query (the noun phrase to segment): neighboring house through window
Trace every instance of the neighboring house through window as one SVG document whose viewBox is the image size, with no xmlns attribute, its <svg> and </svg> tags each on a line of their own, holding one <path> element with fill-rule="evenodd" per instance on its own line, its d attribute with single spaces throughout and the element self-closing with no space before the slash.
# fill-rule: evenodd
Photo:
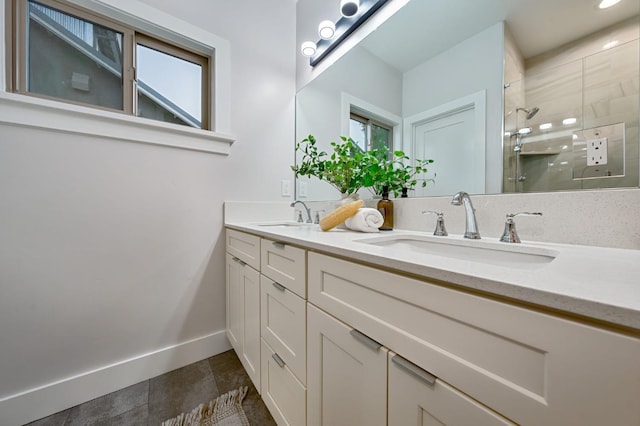
<svg viewBox="0 0 640 426">
<path fill-rule="evenodd" d="M 52 0 L 10 0 L 10 23 L 13 48 L 9 68 L 9 89 L 17 93 L 121 112 L 126 114 L 203 129 L 211 129 L 211 91 L 209 82 L 212 78 L 210 67 L 211 58 L 140 32 L 135 29 L 68 3 Z"/>
</svg>

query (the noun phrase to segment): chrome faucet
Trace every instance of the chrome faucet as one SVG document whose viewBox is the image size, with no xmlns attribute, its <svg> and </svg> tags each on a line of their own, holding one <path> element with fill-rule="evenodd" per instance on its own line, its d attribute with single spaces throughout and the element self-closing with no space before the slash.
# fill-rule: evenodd
<svg viewBox="0 0 640 426">
<path fill-rule="evenodd" d="M 475 216 L 475 210 L 473 207 L 469 194 L 462 191 L 455 194 L 452 199 L 451 204 L 459 206 L 459 205 L 463 205 L 465 209 L 466 221 L 466 227 L 465 231 L 464 238 L 473 239 L 481 239 L 478 228 Z"/>
<path fill-rule="evenodd" d="M 290 207 L 295 207 L 296 204 L 301 203 L 304 208 L 307 214 L 307 218 L 306 223 L 312 223 L 311 215 L 311 211 L 310 210 L 304 202 L 299 200 L 296 200 L 290 204 Z M 302 222 L 302 218 L 300 215 L 298 218 L 298 222 Z"/>
</svg>

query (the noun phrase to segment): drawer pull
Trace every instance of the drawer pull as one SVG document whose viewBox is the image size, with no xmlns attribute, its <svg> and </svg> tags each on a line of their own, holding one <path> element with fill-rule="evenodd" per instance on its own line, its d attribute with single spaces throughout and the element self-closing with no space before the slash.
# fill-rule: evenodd
<svg viewBox="0 0 640 426">
<path fill-rule="evenodd" d="M 277 282 L 273 282 L 272 284 L 276 289 L 284 292 L 286 289 L 287 288 Z"/>
<path fill-rule="evenodd" d="M 240 264 L 242 266 L 246 266 L 247 264 L 247 263 L 236 257 L 233 257 L 233 260 Z"/>
<path fill-rule="evenodd" d="M 273 246 L 279 249 L 283 249 L 285 247 L 285 243 L 277 241 L 273 241 L 275 242 L 272 242 Z"/>
<path fill-rule="evenodd" d="M 409 361 L 398 355 L 394 355 L 391 360 L 397 365 L 430 385 L 434 385 L 437 377 L 417 366 Z"/>
<path fill-rule="evenodd" d="M 273 353 L 272 355 L 272 359 L 282 368 L 285 366 L 285 362 L 281 359 L 277 353 Z"/>
<path fill-rule="evenodd" d="M 353 329 L 349 332 L 354 338 L 375 351 L 379 350 L 382 346 L 381 344 L 365 335 L 358 331 L 358 330 Z"/>
</svg>

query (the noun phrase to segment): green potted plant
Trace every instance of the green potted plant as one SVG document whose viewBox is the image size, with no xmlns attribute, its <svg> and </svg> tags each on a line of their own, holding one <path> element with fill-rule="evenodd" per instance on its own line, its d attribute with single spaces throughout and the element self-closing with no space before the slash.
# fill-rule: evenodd
<svg viewBox="0 0 640 426">
<path fill-rule="evenodd" d="M 318 149 L 316 140 L 313 134 L 309 136 L 296 145 L 296 150 L 303 153 L 300 163 L 291 167 L 296 177 L 302 176 L 309 177 L 314 176 L 331 184 L 344 196 L 356 193 L 363 185 L 363 174 L 362 165 L 365 154 L 351 138 L 341 136 L 342 142 L 330 142 L 333 151 L 330 155 Z"/>
<path fill-rule="evenodd" d="M 387 147 L 382 147 L 377 149 L 369 151 L 365 154 L 363 161 L 363 186 L 368 187 L 374 195 L 378 196 L 382 195 L 383 187 L 388 187 L 388 191 L 393 193 L 396 198 L 401 192 L 414 189 L 419 182 L 423 188 L 433 179 L 419 179 L 419 175 L 428 171 L 427 165 L 434 162 L 430 159 L 423 160 L 419 159 L 414 160 L 414 165 L 410 165 L 410 159 L 403 151 L 397 150 L 391 153 Z"/>
</svg>

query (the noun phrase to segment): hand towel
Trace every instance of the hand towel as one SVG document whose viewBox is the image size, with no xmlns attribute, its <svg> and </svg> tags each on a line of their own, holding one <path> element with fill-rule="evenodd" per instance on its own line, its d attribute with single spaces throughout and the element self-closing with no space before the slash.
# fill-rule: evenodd
<svg viewBox="0 0 640 426">
<path fill-rule="evenodd" d="M 356 201 L 350 202 L 337 208 L 336 210 L 328 214 L 320 220 L 320 226 L 323 231 L 327 231 L 344 222 L 348 218 L 355 214 L 358 210 L 364 204 L 364 200 L 358 200 Z"/>
<path fill-rule="evenodd" d="M 371 208 L 360 208 L 355 215 L 345 220 L 345 224 L 349 229 L 362 232 L 378 232 L 384 221 L 382 214 L 378 210 Z"/>
</svg>

